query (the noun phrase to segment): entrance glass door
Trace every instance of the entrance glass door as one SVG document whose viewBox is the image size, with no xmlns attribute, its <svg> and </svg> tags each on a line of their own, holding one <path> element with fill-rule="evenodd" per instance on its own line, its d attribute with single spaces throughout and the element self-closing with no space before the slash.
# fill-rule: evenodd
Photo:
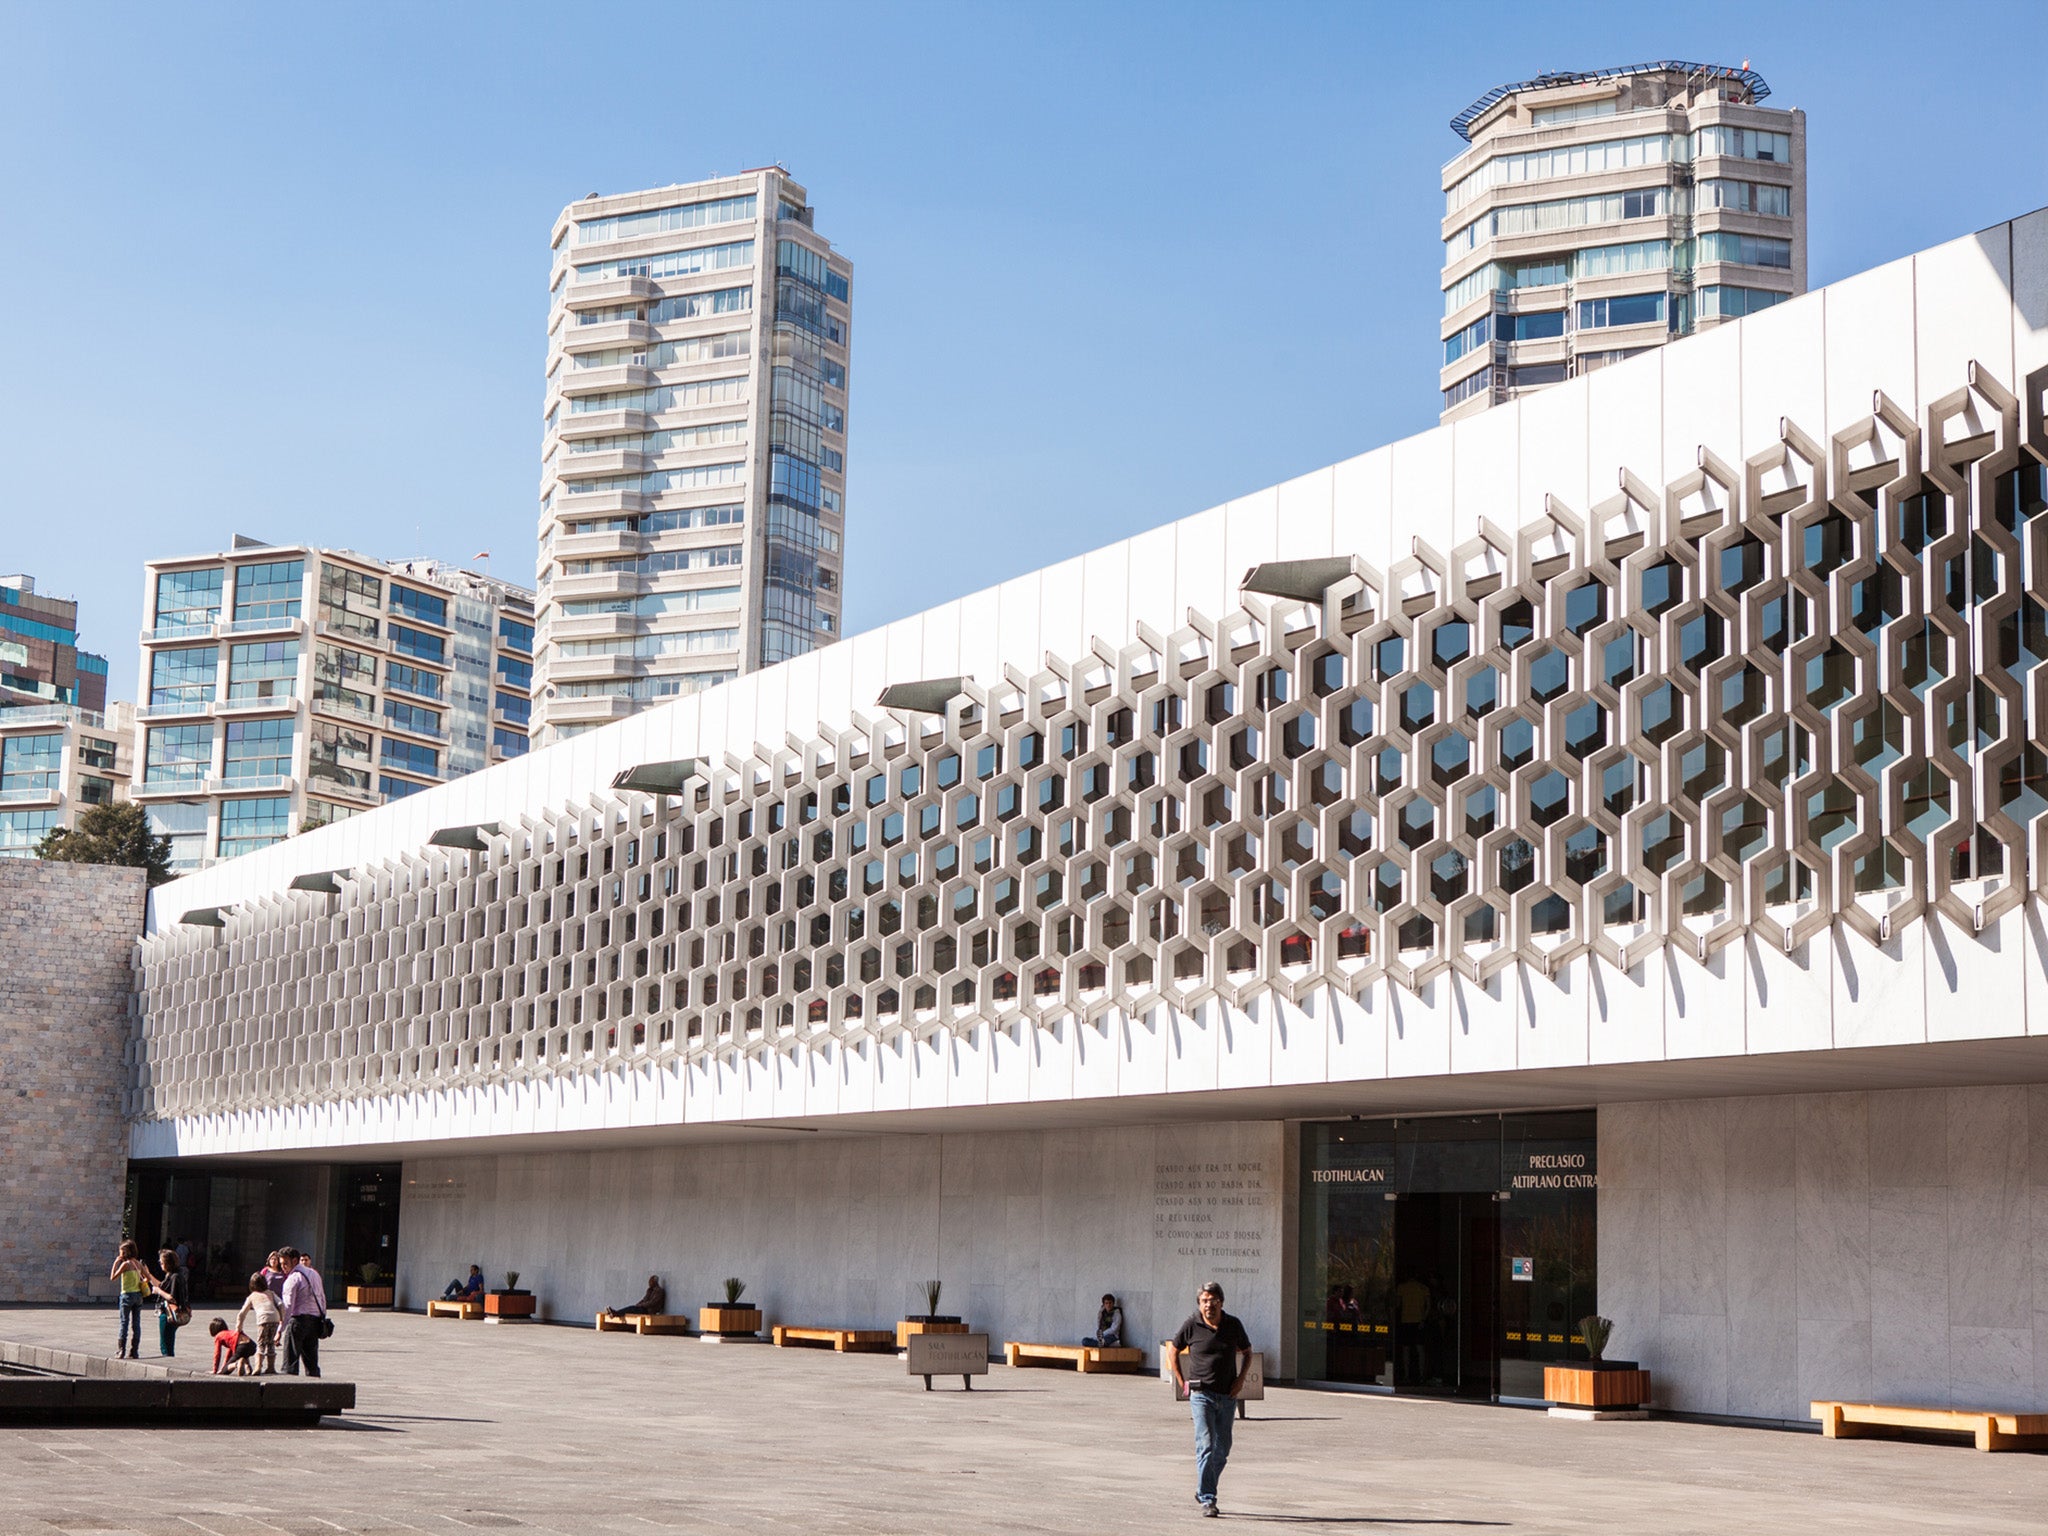
<svg viewBox="0 0 2048 1536">
<path fill-rule="evenodd" d="M 1595 1310 L 1595 1119 L 1592 1111 L 1503 1116 L 1425 1117 L 1303 1125 L 1296 1377 L 1425 1395 L 1516 1400 L 1540 1399 L 1544 1362 L 1586 1357 L 1575 1321 Z"/>
</svg>

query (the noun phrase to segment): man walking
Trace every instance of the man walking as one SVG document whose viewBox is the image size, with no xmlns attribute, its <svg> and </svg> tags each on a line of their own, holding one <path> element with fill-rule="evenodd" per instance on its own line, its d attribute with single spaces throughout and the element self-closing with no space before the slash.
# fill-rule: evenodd
<svg viewBox="0 0 2048 1536">
<path fill-rule="evenodd" d="M 1213 1280 L 1199 1291 L 1196 1313 L 1181 1325 L 1172 1342 L 1171 1365 L 1177 1389 L 1186 1391 L 1191 1405 L 1197 1465 L 1197 1501 L 1202 1517 L 1218 1516 L 1218 1486 L 1231 1449 L 1236 1395 L 1241 1388 L 1251 1360 L 1251 1342 L 1240 1321 L 1223 1310 L 1224 1292 Z"/>
<path fill-rule="evenodd" d="M 285 1269 L 282 1309 L 285 1321 L 286 1374 L 300 1375 L 302 1364 L 307 1377 L 320 1378 L 319 1351 L 321 1332 L 327 1309 L 324 1287 L 317 1272 L 295 1249 L 285 1248 L 279 1254 Z"/>
</svg>

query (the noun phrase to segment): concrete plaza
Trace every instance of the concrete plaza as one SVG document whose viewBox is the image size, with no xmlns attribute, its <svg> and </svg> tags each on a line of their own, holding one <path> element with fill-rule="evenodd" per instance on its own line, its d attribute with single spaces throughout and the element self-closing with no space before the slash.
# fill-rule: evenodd
<svg viewBox="0 0 2048 1536">
<path fill-rule="evenodd" d="M 243 1533 L 530 1531 L 1082 1532 L 1170 1530 L 1194 1518 L 1190 1422 L 1157 1379 L 993 1368 L 968 1397 L 955 1380 L 928 1394 L 895 1357 L 705 1344 L 553 1326 L 502 1327 L 399 1315 L 342 1313 L 328 1352 L 328 1376 L 358 1381 L 360 1409 L 315 1431 L 0 1427 L 0 1532 Z M 1884 1441 L 1828 1443 L 1815 1436 L 1666 1422 L 1583 1425 L 1507 1409 L 1276 1388 L 1242 1425 L 1222 1493 L 1226 1517 L 1311 1531 L 1692 1532 L 2038 1532 L 2048 1503 L 2048 1457 Z M 108 1352 L 116 1325 L 112 1309 L 0 1309 L 0 1337 Z M 185 1366 L 205 1368 L 204 1307 L 183 1340 Z"/>
</svg>

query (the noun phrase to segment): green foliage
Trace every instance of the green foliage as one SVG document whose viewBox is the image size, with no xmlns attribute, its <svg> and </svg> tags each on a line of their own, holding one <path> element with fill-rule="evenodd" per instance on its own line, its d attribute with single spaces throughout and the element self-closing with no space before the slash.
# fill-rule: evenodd
<svg viewBox="0 0 2048 1536">
<path fill-rule="evenodd" d="M 382 1273 L 380 1265 L 374 1262 L 368 1262 L 361 1266 L 360 1273 L 363 1286 L 367 1288 L 378 1287 Z"/>
<path fill-rule="evenodd" d="M 1587 1316 L 1579 1320 L 1578 1327 L 1587 1347 L 1589 1358 L 1594 1361 L 1600 1361 L 1615 1325 L 1611 1320 L 1596 1314 Z"/>
<path fill-rule="evenodd" d="M 923 1288 L 927 1303 L 927 1316 L 937 1315 L 942 1291 L 942 1282 L 936 1278 L 925 1282 Z"/>
<path fill-rule="evenodd" d="M 151 834 L 144 808 L 135 802 L 118 801 L 85 810 L 74 828 L 55 828 L 37 844 L 35 855 L 43 860 L 144 868 L 148 872 L 147 883 L 153 887 L 170 880 L 170 837 Z"/>
<path fill-rule="evenodd" d="M 520 1271 L 508 1271 L 505 1278 L 506 1282 L 505 1287 L 507 1291 L 517 1290 Z"/>
<path fill-rule="evenodd" d="M 723 1282 L 725 1304 L 730 1307 L 737 1306 L 746 1289 L 746 1283 L 738 1277 L 728 1277 Z"/>
</svg>

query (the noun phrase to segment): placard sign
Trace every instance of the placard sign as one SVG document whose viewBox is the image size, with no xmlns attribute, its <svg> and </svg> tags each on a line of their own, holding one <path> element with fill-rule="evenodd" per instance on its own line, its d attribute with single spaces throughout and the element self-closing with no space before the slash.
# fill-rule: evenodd
<svg viewBox="0 0 2048 1536">
<path fill-rule="evenodd" d="M 1533 1257 L 1512 1257 L 1510 1279 L 1516 1282 L 1534 1282 Z"/>
<path fill-rule="evenodd" d="M 931 1390 L 933 1375 L 961 1375 L 964 1389 L 971 1391 L 971 1376 L 988 1374 L 990 1338 L 988 1334 L 960 1334 L 918 1333 L 909 1336 L 906 1354 L 909 1375 L 923 1376 L 926 1390 Z"/>
</svg>

